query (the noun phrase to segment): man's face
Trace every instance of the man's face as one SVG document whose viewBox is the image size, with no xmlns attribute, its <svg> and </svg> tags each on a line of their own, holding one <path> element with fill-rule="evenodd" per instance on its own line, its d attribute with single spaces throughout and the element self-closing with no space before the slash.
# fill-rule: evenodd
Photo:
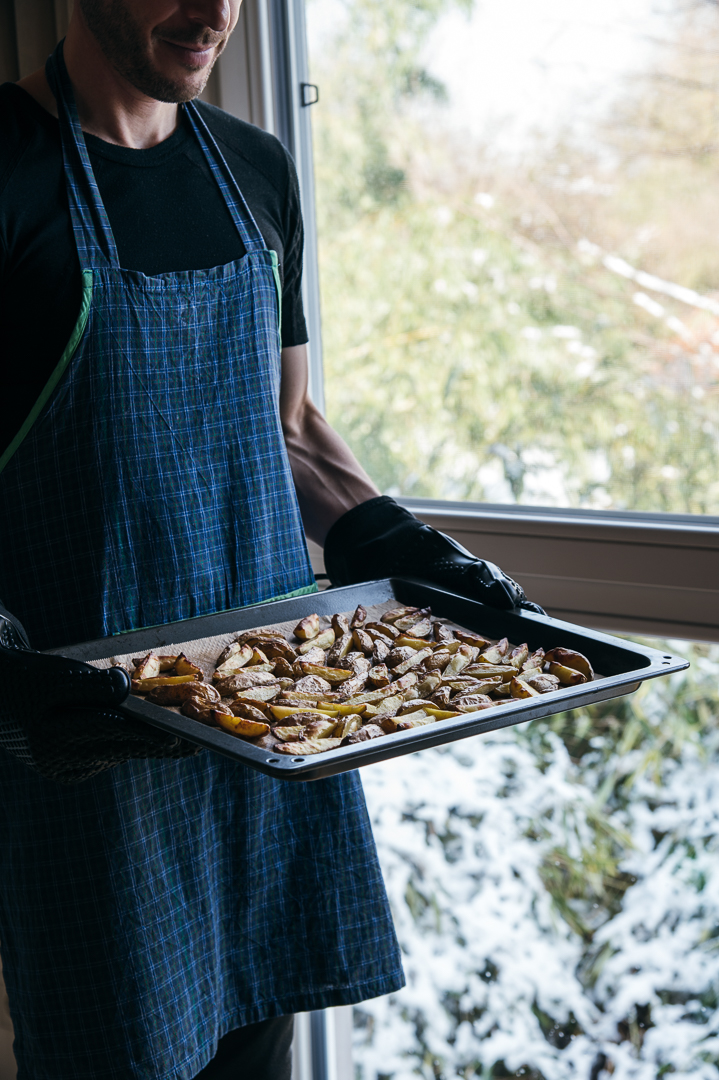
<svg viewBox="0 0 719 1080">
<path fill-rule="evenodd" d="M 176 103 L 193 99 L 204 89 L 215 61 L 223 49 L 238 20 L 241 0 L 79 0 L 80 11 L 106 57 L 119 73 L 144 94 L 157 100 Z"/>
</svg>

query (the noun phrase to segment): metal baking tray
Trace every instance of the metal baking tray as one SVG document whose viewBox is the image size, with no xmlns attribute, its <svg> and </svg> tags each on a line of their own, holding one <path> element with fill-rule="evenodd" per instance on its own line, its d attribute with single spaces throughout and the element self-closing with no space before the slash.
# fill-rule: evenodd
<svg viewBox="0 0 719 1080">
<path fill-rule="evenodd" d="M 293 599 L 264 604 L 192 619 L 51 651 L 83 661 L 96 661 L 135 651 L 139 654 L 200 639 L 298 619 L 313 612 L 324 616 L 394 600 L 403 605 L 430 606 L 434 615 L 495 640 L 507 636 L 512 644 L 528 643 L 530 650 L 563 646 L 583 652 L 601 677 L 590 683 L 560 689 L 536 698 L 508 700 L 491 709 L 469 714 L 305 758 L 285 758 L 138 697 L 129 697 L 120 710 L 278 779 L 309 781 L 341 773 L 369 764 L 635 692 L 641 682 L 687 668 L 690 664 L 683 658 L 546 616 L 520 610 L 501 611 L 413 579 L 393 578 L 324 591 Z"/>
</svg>

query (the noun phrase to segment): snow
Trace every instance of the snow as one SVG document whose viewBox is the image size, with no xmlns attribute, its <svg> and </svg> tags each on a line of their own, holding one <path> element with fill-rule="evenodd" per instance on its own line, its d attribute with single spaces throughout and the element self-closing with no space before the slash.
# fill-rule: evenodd
<svg viewBox="0 0 719 1080">
<path fill-rule="evenodd" d="M 680 752 L 662 758 L 638 744 L 627 753 L 602 758 L 603 738 L 595 738 L 580 767 L 572 761 L 559 735 L 546 731 L 541 755 L 524 728 L 500 732 L 363 769 L 364 785 L 409 983 L 403 991 L 358 1007 L 355 1058 L 361 1080 L 405 1080 L 487 1076 L 500 1061 L 512 1076 L 525 1069 L 547 1080 L 588 1080 L 600 1052 L 607 1056 L 615 1080 L 653 1080 L 666 1072 L 693 1080 L 716 1080 L 719 1072 L 719 774 L 716 769 L 717 729 L 709 725 L 706 735 L 683 741 Z M 600 814 L 625 846 L 620 871 L 635 876 L 617 912 L 581 910 L 581 917 L 595 931 L 589 943 L 561 917 L 543 881 L 543 867 L 564 857 L 581 860 L 596 842 L 595 822 Z M 687 684 L 675 676 L 643 694 L 641 717 L 663 740 L 673 739 L 672 694 L 681 694 Z M 605 806 L 607 769 L 631 792 L 626 805 Z M 693 677 L 717 684 L 719 649 L 715 658 L 698 664 Z M 646 1005 L 654 1025 L 631 1039 L 625 1032 Z M 594 963 L 594 981 L 586 976 L 588 959 Z"/>
</svg>

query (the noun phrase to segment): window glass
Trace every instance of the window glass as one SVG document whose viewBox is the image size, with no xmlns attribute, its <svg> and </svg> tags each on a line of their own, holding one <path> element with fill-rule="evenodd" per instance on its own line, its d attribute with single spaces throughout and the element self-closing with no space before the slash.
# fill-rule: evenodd
<svg viewBox="0 0 719 1080">
<path fill-rule="evenodd" d="M 312 79 L 320 85 L 320 102 L 313 110 L 327 404 L 329 417 L 383 490 L 389 494 L 544 505 L 718 514 L 719 510 L 719 127 L 719 8 L 707 0 L 337 0 L 307 0 Z"/>
<path fill-rule="evenodd" d="M 527 1080 L 579 1080 L 679 1075 L 697 1080 L 714 1075 L 719 1063 L 716 1022 L 719 999 L 719 787 L 715 770 L 719 739 L 719 646 L 651 642 L 655 647 L 689 657 L 690 670 L 643 685 L 636 695 L 362 769 L 363 780 L 404 959 L 408 985 L 400 993 L 356 1006 L 354 1059 L 358 1080 L 392 1080 L 523 1077 Z"/>
</svg>

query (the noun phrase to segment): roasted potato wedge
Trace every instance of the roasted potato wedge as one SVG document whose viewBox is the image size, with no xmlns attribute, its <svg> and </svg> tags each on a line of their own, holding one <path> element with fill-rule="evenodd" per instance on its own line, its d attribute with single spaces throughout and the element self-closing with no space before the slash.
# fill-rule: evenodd
<svg viewBox="0 0 719 1080">
<path fill-rule="evenodd" d="M 317 665 L 309 663 L 303 663 L 303 669 L 307 675 L 314 675 L 333 684 L 339 684 L 352 677 L 354 673 L 350 670 Z"/>
<path fill-rule="evenodd" d="M 311 640 L 317 637 L 320 632 L 320 619 L 318 613 L 314 613 L 300 620 L 294 629 L 294 635 L 303 642 Z"/>
<path fill-rule="evenodd" d="M 235 651 L 222 662 L 218 662 L 213 678 L 217 676 L 224 677 L 238 672 L 248 665 L 253 655 L 253 648 L 247 644 L 241 645 L 235 644 L 237 647 Z"/>
<path fill-rule="evenodd" d="M 305 642 L 297 648 L 297 654 L 301 657 L 308 652 L 312 648 L 320 648 L 324 650 L 330 648 L 335 640 L 335 635 L 333 629 L 329 628 L 322 631 L 314 638 Z"/>
<path fill-rule="evenodd" d="M 132 690 L 138 693 L 144 694 L 159 687 L 175 685 L 179 685 L 183 683 L 195 683 L 199 682 L 197 676 L 193 675 L 184 675 L 182 676 L 159 676 L 151 678 L 132 680 Z"/>
<path fill-rule="evenodd" d="M 510 688 L 511 697 L 523 699 L 536 696 L 540 696 L 540 692 L 518 677 L 511 679 Z"/>
<path fill-rule="evenodd" d="M 547 669 L 548 673 L 557 677 L 562 685 L 569 686 L 579 685 L 587 682 L 587 677 L 580 671 L 563 665 L 557 662 L 549 661 L 547 665 Z"/>
<path fill-rule="evenodd" d="M 161 671 L 160 657 L 149 652 L 145 657 L 134 661 L 135 670 L 134 677 L 137 680 L 141 680 L 154 678 L 160 675 Z"/>
<path fill-rule="evenodd" d="M 331 619 L 331 625 L 335 633 L 336 638 L 341 637 L 350 632 L 350 628 L 349 619 L 343 614 L 334 614 Z"/>
<path fill-rule="evenodd" d="M 278 744 L 275 748 L 275 752 L 297 757 L 304 757 L 324 752 L 327 750 L 336 748 L 341 744 L 342 740 L 338 738 L 331 738 L 327 739 L 320 739 L 314 740 L 308 739 L 304 741 L 292 743 L 291 742 Z"/>
<path fill-rule="evenodd" d="M 175 673 L 179 676 L 186 675 L 191 675 L 201 680 L 205 677 L 201 668 L 197 665 L 188 660 L 184 654 L 180 654 L 177 658 L 174 668 Z"/>
<path fill-rule="evenodd" d="M 183 683 L 161 686 L 149 691 L 147 698 L 152 703 L 168 707 L 179 707 L 186 701 L 193 697 L 199 697 L 208 702 L 220 702 L 220 695 L 216 688 L 204 683 L 200 683 L 196 680 Z"/>
<path fill-rule="evenodd" d="M 586 681 L 593 681 L 594 677 L 594 673 L 591 665 L 587 657 L 576 651 L 559 647 L 555 647 L 545 654 L 545 660 L 548 662 L 554 662 L 571 669 L 578 671 L 585 676 Z"/>
<path fill-rule="evenodd" d="M 367 610 L 362 605 L 358 605 L 350 621 L 350 628 L 355 629 L 363 627 L 367 619 Z"/>
<path fill-rule="evenodd" d="M 327 658 L 326 662 L 328 667 L 336 667 L 352 648 L 354 643 L 352 634 L 349 630 L 337 637 L 327 654 Z"/>
</svg>

